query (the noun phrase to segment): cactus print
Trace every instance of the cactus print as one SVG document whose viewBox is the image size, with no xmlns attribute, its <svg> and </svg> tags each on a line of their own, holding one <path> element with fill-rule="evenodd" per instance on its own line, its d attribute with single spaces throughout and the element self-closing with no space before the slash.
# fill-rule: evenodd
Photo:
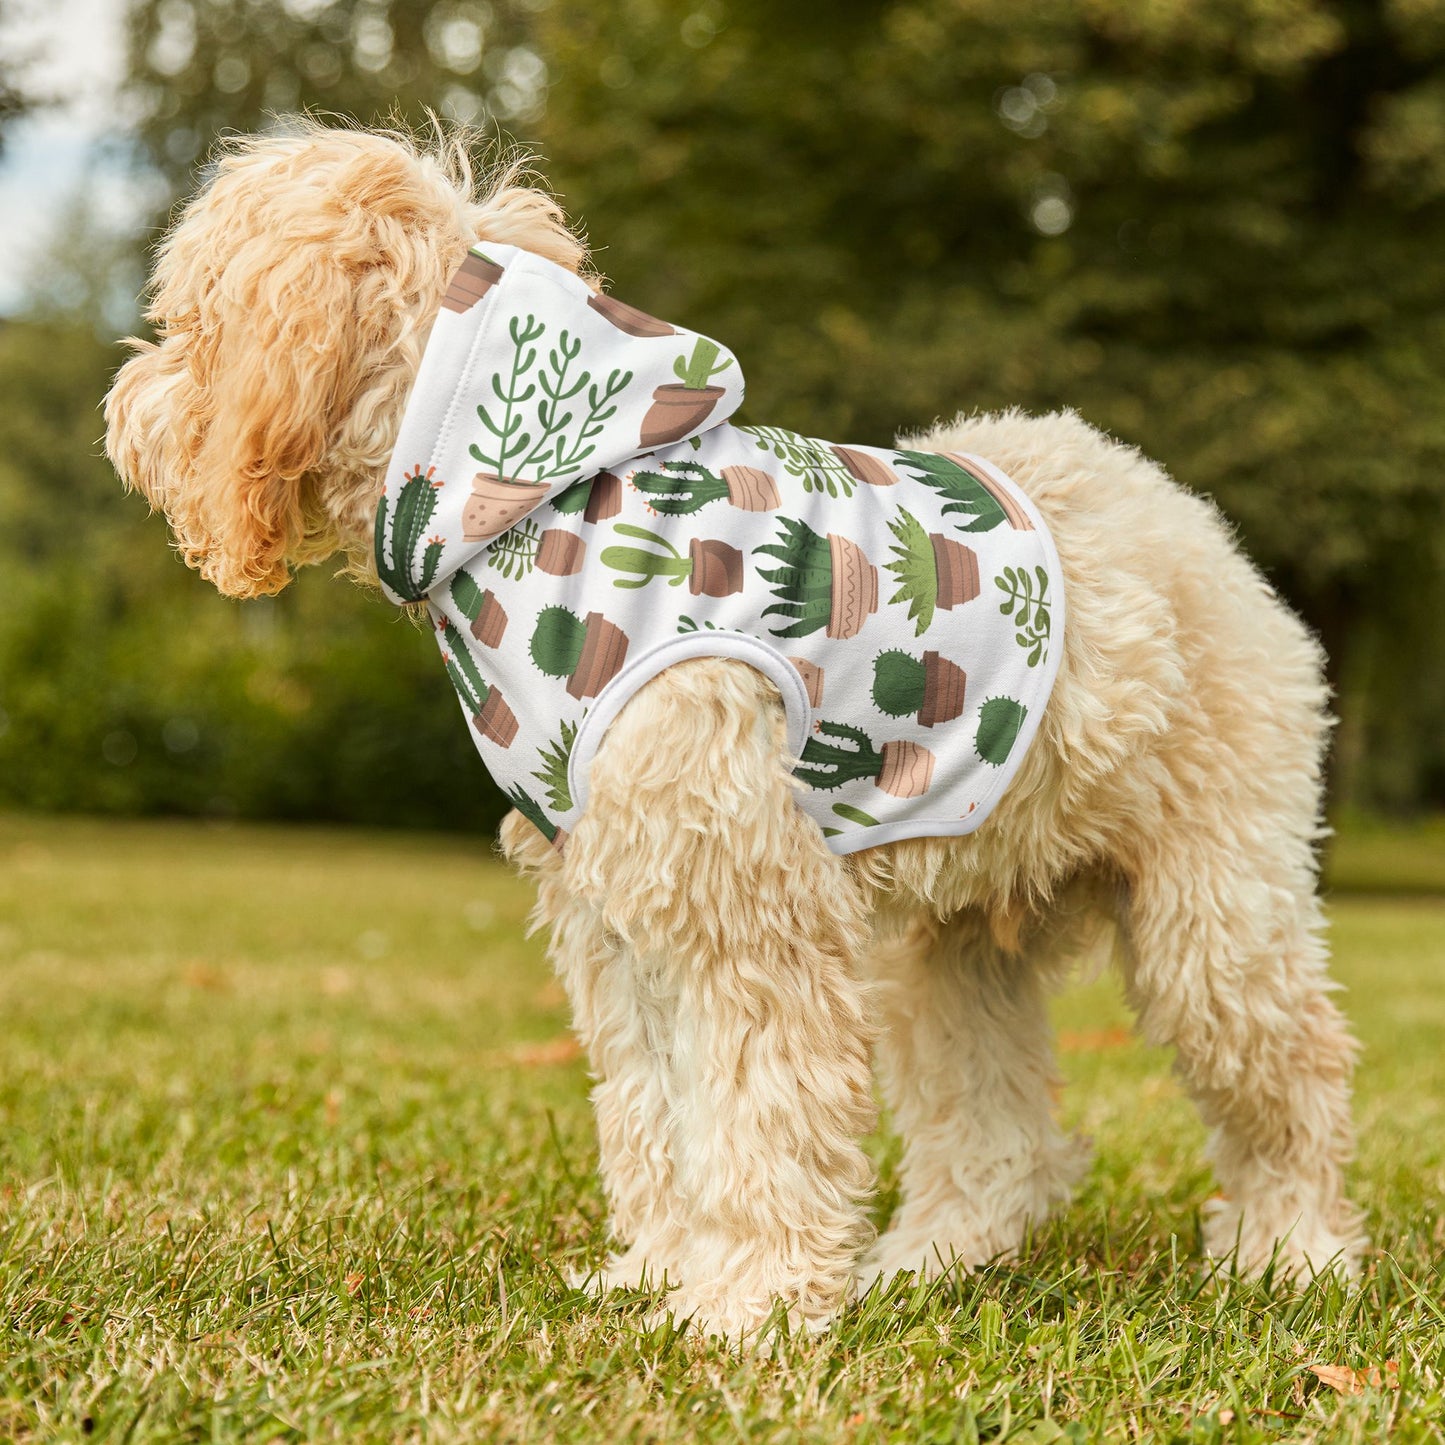
<svg viewBox="0 0 1445 1445">
<path fill-rule="evenodd" d="M 460 269 L 437 318 L 392 459 L 374 533 L 378 578 L 393 601 L 429 608 L 442 658 L 481 757 L 515 806 L 560 850 L 586 809 L 590 761 L 626 700 L 662 669 L 693 658 L 736 657 L 776 685 L 798 785 L 795 796 L 835 852 L 847 853 L 900 837 L 968 832 L 985 821 L 1019 764 L 1047 701 L 1057 668 L 1065 619 L 1057 557 L 1033 506 L 987 458 L 826 442 L 780 427 L 729 424 L 744 391 L 740 364 L 722 345 L 591 290 L 546 260 L 491 242 Z"/>
</svg>

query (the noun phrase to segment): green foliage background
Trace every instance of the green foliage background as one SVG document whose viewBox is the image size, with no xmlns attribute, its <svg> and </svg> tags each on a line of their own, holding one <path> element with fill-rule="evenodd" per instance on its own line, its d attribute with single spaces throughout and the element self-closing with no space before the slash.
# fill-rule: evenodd
<svg viewBox="0 0 1445 1445">
<path fill-rule="evenodd" d="M 549 2 L 144 0 L 133 10 L 128 112 L 136 118 L 125 163 L 185 194 L 214 135 L 301 106 L 418 123 L 427 105 L 531 145 L 622 297 L 726 339 L 748 366 L 748 419 L 874 444 L 963 408 L 1070 406 L 1161 460 L 1185 484 L 1216 497 L 1253 555 L 1326 641 L 1342 717 L 1333 774 L 1336 803 L 1395 810 L 1445 804 L 1445 480 L 1445 4 L 1432 0 L 902 0 Z M 324 576 L 308 576 L 273 603 L 239 605 L 214 598 L 165 551 L 163 529 L 120 491 L 97 454 L 98 400 L 119 354 L 93 327 L 99 255 L 122 277 L 129 262 L 97 247 L 55 257 L 78 281 L 36 293 L 72 298 L 0 328 L 0 547 L 0 800 L 27 805 L 486 825 L 503 807 L 474 756 L 430 643 L 373 601 Z"/>
</svg>

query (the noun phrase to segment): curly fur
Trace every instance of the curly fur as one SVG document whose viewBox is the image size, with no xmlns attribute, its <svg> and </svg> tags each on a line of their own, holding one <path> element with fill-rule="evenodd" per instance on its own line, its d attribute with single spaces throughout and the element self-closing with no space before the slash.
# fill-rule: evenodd
<svg viewBox="0 0 1445 1445">
<path fill-rule="evenodd" d="M 618 1251 L 595 1276 L 597 1284 L 666 1283 L 669 1310 L 729 1339 L 758 1332 L 780 1300 L 798 1325 L 822 1327 L 862 1280 L 1005 1258 L 1080 1177 L 1085 1152 L 1054 1123 L 1047 993 L 1112 923 L 1142 1033 L 1175 1049 L 1180 1073 L 1212 1129 L 1212 1158 L 1225 1196 L 1208 1218 L 1206 1245 L 1249 1272 L 1352 1270 L 1365 1241 L 1341 1180 L 1352 1147 L 1348 1090 L 1354 1047 L 1332 1000 L 1315 883 L 1326 700 L 1317 645 L 1239 553 L 1218 514 L 1144 458 L 1065 413 L 1033 418 L 1014 412 L 958 419 L 907 444 L 990 456 L 1033 498 L 1057 542 L 1071 607 L 1060 675 L 1036 742 L 988 825 L 966 838 L 909 840 L 839 859 L 796 807 L 778 697 L 764 678 L 739 661 L 687 661 L 643 688 L 616 722 L 593 767 L 589 808 L 561 857 L 514 813 L 503 827 L 504 851 L 538 881 L 538 911 L 593 1069 L 603 1177 Z M 480 192 L 458 146 L 307 125 L 293 134 L 235 141 L 159 250 L 151 311 L 158 341 L 137 342 L 107 401 L 108 450 L 123 478 L 166 512 L 186 560 L 232 596 L 277 591 L 295 566 L 340 553 L 366 578 L 372 519 L 408 389 L 450 273 L 475 238 L 511 241 L 579 269 L 586 256 L 553 202 L 509 173 Z M 859 1143 L 874 1123 L 869 1056 L 876 1051 L 891 1115 L 904 1136 L 901 1208 L 876 1242 L 865 1216 L 872 1176 Z"/>
</svg>

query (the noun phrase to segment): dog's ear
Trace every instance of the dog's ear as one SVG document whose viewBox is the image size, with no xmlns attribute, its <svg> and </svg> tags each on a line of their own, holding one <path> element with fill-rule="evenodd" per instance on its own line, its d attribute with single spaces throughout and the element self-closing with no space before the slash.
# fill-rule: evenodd
<svg viewBox="0 0 1445 1445">
<path fill-rule="evenodd" d="M 250 597 L 279 591 L 291 577 L 288 562 L 303 552 L 307 534 L 306 479 L 321 463 L 354 360 L 342 354 L 353 337 L 353 293 L 335 257 L 305 240 L 276 237 L 273 247 L 256 244 L 231 255 L 223 269 L 185 245 L 162 257 L 163 281 L 155 299 L 162 333 L 158 344 L 137 343 L 137 354 L 121 369 L 107 404 L 108 450 L 122 477 L 166 512 L 184 559 L 227 596 Z M 168 293 L 185 292 L 186 304 L 171 312 Z"/>
</svg>

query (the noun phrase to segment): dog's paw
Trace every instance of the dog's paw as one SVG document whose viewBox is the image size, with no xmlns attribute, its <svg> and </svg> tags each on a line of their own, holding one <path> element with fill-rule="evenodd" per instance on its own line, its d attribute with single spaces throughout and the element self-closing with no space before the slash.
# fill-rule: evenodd
<svg viewBox="0 0 1445 1445">
<path fill-rule="evenodd" d="M 772 1354 L 784 1333 L 792 1338 L 820 1335 L 832 1327 L 835 1311 L 805 1312 L 796 1305 L 786 1306 L 778 1299 L 739 1299 L 720 1290 L 692 1290 L 681 1288 L 669 1292 L 664 1304 L 647 1316 L 648 1327 L 668 1326 L 687 1329 L 732 1348 L 745 1349 L 765 1357 Z"/>
<path fill-rule="evenodd" d="M 1304 1281 L 1327 1273 L 1348 1281 L 1358 1276 L 1361 1256 L 1367 1244 L 1359 1216 L 1352 1206 L 1340 1205 L 1328 1219 L 1315 1212 L 1298 1212 L 1267 1207 L 1244 1210 L 1232 1200 L 1218 1198 L 1207 1201 L 1203 1211 L 1203 1245 L 1208 1257 L 1229 1264 L 1241 1277 L 1258 1278 L 1272 1267 L 1275 1279 Z"/>
<path fill-rule="evenodd" d="M 654 1261 L 645 1248 L 634 1246 L 622 1254 L 609 1256 L 601 1265 L 590 1270 L 573 1270 L 568 1277 L 571 1286 L 600 1298 L 613 1290 L 650 1291 L 668 1288 L 676 1279 L 675 1273 L 670 1279 L 667 1267 Z"/>
</svg>

